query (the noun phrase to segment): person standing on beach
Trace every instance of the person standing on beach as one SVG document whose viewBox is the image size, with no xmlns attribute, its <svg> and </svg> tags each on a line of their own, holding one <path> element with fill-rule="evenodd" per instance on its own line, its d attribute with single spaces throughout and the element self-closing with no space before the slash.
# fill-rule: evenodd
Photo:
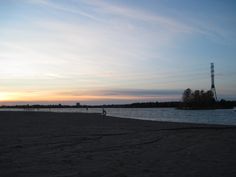
<svg viewBox="0 0 236 177">
<path fill-rule="evenodd" d="M 106 111 L 103 107 L 102 111 L 102 115 L 105 116 L 106 116 Z"/>
</svg>

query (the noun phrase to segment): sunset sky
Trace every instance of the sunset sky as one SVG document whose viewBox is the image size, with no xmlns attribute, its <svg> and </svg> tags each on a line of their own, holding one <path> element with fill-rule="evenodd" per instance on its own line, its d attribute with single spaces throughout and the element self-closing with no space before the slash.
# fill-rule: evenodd
<svg viewBox="0 0 236 177">
<path fill-rule="evenodd" d="M 236 100 L 236 0 L 230 0 L 0 0 L 0 105 L 6 104 L 35 103 L 72 103 L 79 102 L 83 104 L 127 103 L 145 101 L 165 101 L 180 100 L 183 90 L 189 87 L 193 89 L 210 89 L 210 63 L 214 61 L 216 74 L 215 78 L 216 90 L 220 99 Z"/>
</svg>

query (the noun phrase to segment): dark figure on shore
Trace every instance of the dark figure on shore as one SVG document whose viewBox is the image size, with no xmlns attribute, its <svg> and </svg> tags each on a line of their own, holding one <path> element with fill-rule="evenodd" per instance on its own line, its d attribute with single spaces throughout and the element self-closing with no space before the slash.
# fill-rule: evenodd
<svg viewBox="0 0 236 177">
<path fill-rule="evenodd" d="M 105 116 L 106 116 L 106 111 L 103 107 L 102 111 L 102 115 Z"/>
</svg>

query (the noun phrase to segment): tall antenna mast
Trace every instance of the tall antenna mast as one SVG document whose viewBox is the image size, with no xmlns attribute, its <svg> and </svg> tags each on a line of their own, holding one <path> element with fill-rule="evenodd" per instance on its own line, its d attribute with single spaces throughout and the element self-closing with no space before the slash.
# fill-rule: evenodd
<svg viewBox="0 0 236 177">
<path fill-rule="evenodd" d="M 213 93 L 216 101 L 217 101 L 217 97 L 216 92 L 214 81 L 214 63 L 211 63 L 211 90 Z"/>
</svg>

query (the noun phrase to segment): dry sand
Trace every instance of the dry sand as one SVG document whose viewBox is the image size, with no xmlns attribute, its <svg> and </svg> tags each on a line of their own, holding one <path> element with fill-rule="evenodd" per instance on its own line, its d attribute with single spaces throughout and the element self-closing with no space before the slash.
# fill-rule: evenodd
<svg viewBox="0 0 236 177">
<path fill-rule="evenodd" d="M 0 112 L 0 177 L 167 177 L 175 176 L 182 177 L 236 177 L 236 127 L 225 126 L 205 125 L 159 122 L 103 117 L 97 114 L 63 113 L 16 112 Z"/>
</svg>

